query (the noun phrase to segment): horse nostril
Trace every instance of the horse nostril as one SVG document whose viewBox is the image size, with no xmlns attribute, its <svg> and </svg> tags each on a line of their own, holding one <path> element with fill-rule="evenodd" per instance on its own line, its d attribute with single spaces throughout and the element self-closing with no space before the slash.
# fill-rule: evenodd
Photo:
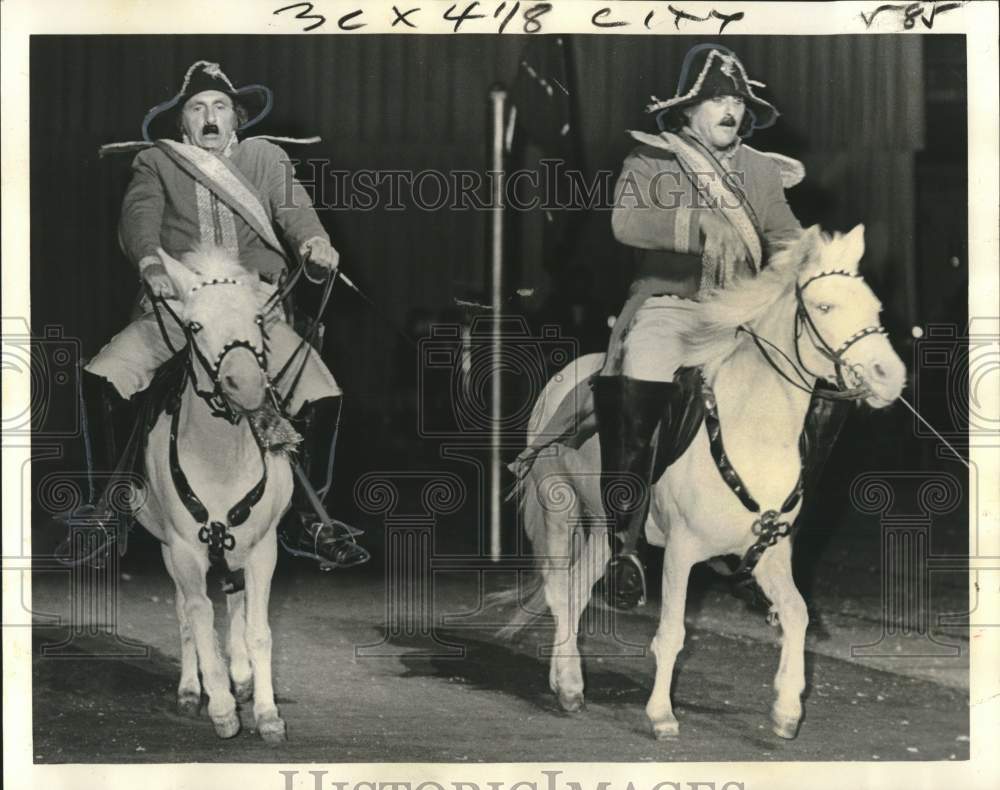
<svg viewBox="0 0 1000 790">
<path fill-rule="evenodd" d="M 886 378 L 888 374 L 880 363 L 875 363 L 873 366 L 873 371 L 875 375 L 879 378 Z"/>
<path fill-rule="evenodd" d="M 224 383 L 229 389 L 234 390 L 239 390 L 239 385 L 237 379 L 231 375 L 225 375 L 223 378 Z"/>
</svg>

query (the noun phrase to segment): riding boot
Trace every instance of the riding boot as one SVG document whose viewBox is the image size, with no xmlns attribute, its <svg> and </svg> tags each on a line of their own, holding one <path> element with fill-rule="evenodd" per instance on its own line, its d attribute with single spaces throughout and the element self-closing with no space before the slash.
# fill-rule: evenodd
<svg viewBox="0 0 1000 790">
<path fill-rule="evenodd" d="M 69 529 L 70 533 L 55 550 L 56 557 L 76 564 L 82 562 L 100 562 L 108 550 L 118 539 L 119 528 L 128 513 L 111 501 L 112 487 L 117 479 L 116 475 L 129 473 L 131 469 L 121 469 L 122 461 L 121 457 L 134 426 L 136 410 L 132 401 L 121 397 L 113 384 L 105 378 L 81 369 L 80 408 L 85 461 L 87 473 L 87 502 L 56 519 Z M 83 543 L 74 538 L 74 532 L 87 531 L 87 536 Z"/>
<path fill-rule="evenodd" d="M 598 376 L 593 381 L 594 402 L 599 428 L 602 470 L 601 479 L 602 502 L 612 526 L 609 535 L 613 555 L 606 568 L 605 596 L 607 603 L 614 608 L 629 610 L 645 601 L 646 593 L 645 570 L 637 549 L 648 512 L 653 460 L 652 438 L 661 417 L 665 400 L 672 383 L 637 380 L 622 376 Z"/>
<path fill-rule="evenodd" d="M 335 450 L 341 412 L 342 398 L 338 396 L 305 403 L 292 421 L 304 440 L 300 446 L 292 504 L 293 513 L 285 520 L 279 532 L 280 543 L 293 556 L 317 560 L 323 570 L 351 567 L 370 560 L 370 553 L 354 540 L 362 531 L 343 522 L 329 517 L 323 502 L 332 484 Z"/>
</svg>

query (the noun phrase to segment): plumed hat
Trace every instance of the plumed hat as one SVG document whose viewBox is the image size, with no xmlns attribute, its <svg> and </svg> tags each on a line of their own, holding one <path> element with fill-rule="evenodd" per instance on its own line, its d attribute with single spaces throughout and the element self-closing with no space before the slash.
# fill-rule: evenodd
<svg viewBox="0 0 1000 790">
<path fill-rule="evenodd" d="M 701 44 L 692 48 L 685 56 L 675 96 L 664 101 L 651 96 L 652 103 L 647 106 L 647 112 L 656 115 L 658 124 L 662 127 L 661 116 L 668 111 L 692 106 L 702 101 L 722 95 L 733 95 L 742 97 L 746 103 L 747 111 L 752 115 L 751 130 L 769 127 L 774 123 L 779 114 L 778 110 L 770 103 L 754 94 L 753 87 L 765 87 L 763 83 L 749 79 L 743 65 L 734 53 L 725 47 L 714 44 Z"/>
<path fill-rule="evenodd" d="M 190 66 L 185 75 L 181 89 L 175 96 L 149 110 L 143 122 L 142 129 L 143 139 L 147 141 L 176 137 L 176 116 L 190 97 L 204 91 L 213 90 L 223 92 L 246 110 L 247 120 L 238 127 L 239 132 L 259 122 L 270 112 L 272 105 L 272 93 L 267 87 L 260 85 L 249 85 L 237 89 L 217 64 L 209 61 L 199 60 Z"/>
</svg>

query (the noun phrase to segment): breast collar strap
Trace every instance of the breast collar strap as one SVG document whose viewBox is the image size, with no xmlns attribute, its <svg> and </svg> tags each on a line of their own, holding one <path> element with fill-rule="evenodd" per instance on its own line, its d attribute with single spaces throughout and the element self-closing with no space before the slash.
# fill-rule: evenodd
<svg viewBox="0 0 1000 790">
<path fill-rule="evenodd" d="M 266 451 L 254 433 L 254 437 L 261 455 L 262 471 L 260 479 L 227 513 L 226 522 L 210 521 L 208 511 L 191 486 L 180 462 L 178 447 L 179 419 L 181 402 L 178 397 L 172 405 L 169 444 L 169 464 L 172 481 L 180 499 L 191 516 L 201 526 L 198 535 L 200 541 L 208 545 L 210 563 L 224 572 L 223 588 L 228 594 L 244 589 L 243 570 L 233 572 L 229 567 L 225 553 L 236 547 L 236 537 L 228 531 L 243 524 L 249 517 L 253 507 L 260 501 L 267 483 Z"/>
<path fill-rule="evenodd" d="M 713 389 L 702 377 L 702 395 L 705 408 L 705 423 L 710 445 L 710 451 L 720 475 L 745 508 L 757 517 L 752 526 L 752 530 L 757 539 L 743 556 L 735 572 L 738 583 L 744 584 L 752 581 L 752 573 L 764 551 L 781 539 L 791 534 L 794 525 L 781 517 L 792 511 L 801 501 L 804 484 L 801 461 L 799 477 L 791 492 L 782 504 L 780 510 L 767 510 L 762 513 L 760 506 L 750 493 L 729 459 L 724 448 L 716 398 Z"/>
</svg>

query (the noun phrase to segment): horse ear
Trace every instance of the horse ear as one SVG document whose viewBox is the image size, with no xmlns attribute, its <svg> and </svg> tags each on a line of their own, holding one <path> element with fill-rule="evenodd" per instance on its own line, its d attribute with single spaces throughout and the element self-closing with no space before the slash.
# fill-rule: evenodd
<svg viewBox="0 0 1000 790">
<path fill-rule="evenodd" d="M 183 298 L 193 288 L 197 285 L 198 279 L 185 265 L 165 252 L 162 248 L 158 248 L 158 254 L 177 292 Z"/>
<path fill-rule="evenodd" d="M 804 268 L 817 262 L 820 255 L 821 227 L 817 224 L 803 231 L 798 240 L 796 246 L 797 258 L 800 262 L 800 266 Z"/>
<path fill-rule="evenodd" d="M 865 228 L 863 224 L 859 224 L 844 237 L 846 262 L 849 262 L 852 267 L 856 269 L 865 252 L 864 235 Z"/>
</svg>

